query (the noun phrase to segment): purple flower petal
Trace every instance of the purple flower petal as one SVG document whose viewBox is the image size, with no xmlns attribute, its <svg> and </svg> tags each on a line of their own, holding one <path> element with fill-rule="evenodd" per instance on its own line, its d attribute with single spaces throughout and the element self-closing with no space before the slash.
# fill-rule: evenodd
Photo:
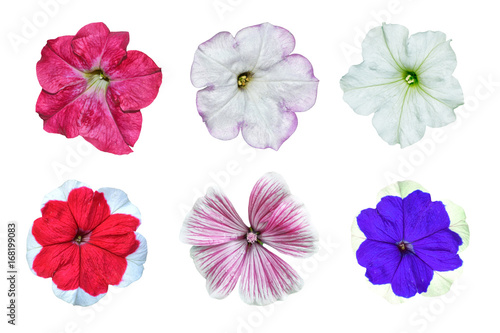
<svg viewBox="0 0 500 333">
<path fill-rule="evenodd" d="M 294 197 L 290 196 L 283 200 L 279 206 L 274 211 L 269 221 L 261 231 L 259 237 L 261 241 L 270 246 L 283 253 L 297 257 L 304 257 L 309 256 L 316 252 L 318 238 L 310 223 L 310 219 L 303 204 L 299 202 Z"/>
<path fill-rule="evenodd" d="M 282 177 L 275 173 L 266 173 L 255 185 L 250 196 L 248 212 L 250 223 L 253 229 L 254 230 L 259 232 L 265 229 L 266 225 L 269 221 L 274 211 L 282 202 L 286 198 L 291 195 L 289 189 L 286 183 Z"/>
<path fill-rule="evenodd" d="M 443 229 L 449 228 L 450 224 L 450 220 L 443 203 L 439 201 L 433 202 L 432 203 L 430 194 L 418 190 L 411 193 L 403 199 L 404 229 L 404 239 L 409 242 L 413 242 L 423 238 Z"/>
<path fill-rule="evenodd" d="M 377 285 L 390 283 L 391 282 L 401 260 L 402 256 L 397 246 L 393 244 L 370 240 L 365 240 L 356 252 L 356 256 L 359 264 L 367 269 L 365 275 L 372 283 Z"/>
<path fill-rule="evenodd" d="M 421 239 L 413 243 L 415 254 L 435 271 L 447 271 L 456 269 L 462 265 L 462 261 L 457 253 L 459 247 L 462 243 L 462 240 L 458 234 L 448 229 L 444 229 L 431 235 Z"/>
<path fill-rule="evenodd" d="M 243 239 L 248 231 L 248 227 L 243 222 L 227 197 L 219 189 L 210 188 L 205 196 L 197 200 L 192 210 L 186 218 L 182 227 L 180 237 L 183 242 L 197 246 L 205 246 L 222 244 L 235 240 Z"/>
<path fill-rule="evenodd" d="M 207 289 L 210 295 L 215 298 L 220 299 L 224 298 L 230 294 L 234 288 L 241 274 L 242 268 L 245 258 L 246 250 L 249 244 L 244 240 L 237 240 L 215 246 L 193 246 L 191 250 L 191 255 L 198 270 L 206 280 Z"/>
<path fill-rule="evenodd" d="M 379 241 L 391 243 L 395 244 L 403 239 L 403 228 L 402 199 L 395 196 L 387 196 L 382 198 L 378 204 L 376 209 L 366 209 L 361 212 L 357 218 L 358 225 L 361 231 L 365 234 L 366 238 Z"/>
<path fill-rule="evenodd" d="M 299 291 L 303 285 L 303 280 L 289 265 L 277 256 L 260 245 L 256 244 L 249 247 L 245 261 L 240 284 L 240 295 L 247 304 L 266 305 L 285 298 L 289 294 Z"/>
<path fill-rule="evenodd" d="M 403 256 L 394 276 L 391 283 L 393 292 L 398 296 L 408 298 L 414 296 L 417 292 L 420 293 L 426 292 L 429 286 L 433 276 L 433 271 L 429 266 L 416 256 L 410 253 Z"/>
</svg>

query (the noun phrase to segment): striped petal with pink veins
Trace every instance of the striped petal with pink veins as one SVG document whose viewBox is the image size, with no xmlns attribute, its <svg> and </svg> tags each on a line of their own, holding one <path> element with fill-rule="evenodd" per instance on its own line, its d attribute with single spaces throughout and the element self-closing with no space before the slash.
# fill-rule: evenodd
<svg viewBox="0 0 500 333">
<path fill-rule="evenodd" d="M 211 297 L 219 299 L 224 298 L 230 294 L 236 285 L 241 274 L 242 266 L 245 260 L 247 244 L 246 240 L 241 240 L 237 241 L 233 241 L 215 246 L 193 246 L 191 250 L 191 255 L 198 270 L 207 280 L 206 283 L 207 290 Z"/>
<path fill-rule="evenodd" d="M 273 212 L 284 199 L 290 195 L 290 192 L 288 186 L 284 180 L 279 174 L 273 173 L 267 173 L 256 183 L 250 195 L 248 211 L 250 223 L 254 230 L 263 230 L 270 219 Z"/>
<path fill-rule="evenodd" d="M 206 280 L 207 289 L 211 297 L 222 299 L 229 295 L 240 279 L 240 295 L 246 303 L 256 305 L 266 305 L 285 298 L 289 294 L 299 291 L 302 287 L 303 281 L 294 269 L 278 256 L 267 249 L 268 245 L 282 253 L 298 257 L 305 257 L 317 252 L 318 237 L 310 224 L 310 220 L 303 204 L 290 194 L 288 187 L 282 177 L 275 173 L 268 173 L 261 178 L 254 187 L 250 197 L 249 213 L 251 228 L 245 225 L 226 196 L 219 190 L 210 188 L 205 196 L 198 200 L 186 218 L 182 227 L 180 237 L 183 242 L 193 245 L 191 255 L 198 270 Z"/>
<path fill-rule="evenodd" d="M 254 305 L 268 305 L 278 300 L 282 300 L 289 294 L 299 291 L 303 285 L 303 280 L 294 269 L 276 255 L 259 245 L 249 246 L 241 278 L 240 289 L 240 295 L 246 303 Z"/>
<path fill-rule="evenodd" d="M 205 196 L 197 200 L 193 208 L 186 218 L 181 231 L 181 240 L 186 243 L 197 246 L 207 246 L 223 244 L 233 240 L 239 240 L 244 238 L 248 231 L 248 227 L 243 222 L 227 197 L 218 189 L 210 188 Z"/>
<path fill-rule="evenodd" d="M 307 257 L 313 254 L 317 251 L 316 245 L 318 241 L 318 237 L 315 231 L 310 224 L 310 218 L 303 204 L 294 197 L 290 196 L 282 201 L 278 207 L 274 211 L 269 221 L 261 231 L 259 237 L 262 242 L 274 248 L 282 253 L 297 257 Z"/>
</svg>

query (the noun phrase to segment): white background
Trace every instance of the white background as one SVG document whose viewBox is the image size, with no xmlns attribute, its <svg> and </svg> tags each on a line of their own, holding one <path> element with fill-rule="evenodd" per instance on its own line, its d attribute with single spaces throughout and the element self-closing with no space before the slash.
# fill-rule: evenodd
<svg viewBox="0 0 500 333">
<path fill-rule="evenodd" d="M 448 332 L 493 331 L 498 328 L 498 287 L 499 181 L 498 174 L 500 51 L 498 15 L 495 1 L 377 0 L 355 1 L 234 0 L 148 1 L 61 0 L 47 10 L 42 4 L 50 0 L 3 1 L 0 9 L 1 39 L 1 109 L 0 266 L 6 272 L 5 234 L 7 221 L 17 221 L 19 238 L 18 325 L 15 329 L 6 324 L 7 285 L 4 277 L 0 281 L 1 331 L 36 332 L 263 332 Z M 294 193 L 306 203 L 323 243 L 319 254 L 308 261 L 287 259 L 305 278 L 305 288 L 285 301 L 263 308 L 248 306 L 240 300 L 237 290 L 222 302 L 208 297 L 204 280 L 196 270 L 189 255 L 189 246 L 179 242 L 178 234 L 186 211 L 216 178 L 245 220 L 249 193 L 260 175 L 275 170 L 284 176 Z M 195 102 L 196 90 L 189 81 L 190 66 L 197 46 L 223 29 L 235 33 L 242 28 L 267 21 L 289 29 L 297 39 L 296 51 L 310 60 L 320 81 L 317 103 L 310 111 L 299 114 L 299 127 L 279 151 L 251 149 L 241 138 L 224 142 L 211 137 L 197 113 Z M 69 140 L 60 135 L 46 133 L 34 108 L 40 89 L 34 68 L 47 39 L 74 34 L 87 23 L 104 21 L 112 31 L 130 31 L 130 48 L 146 52 L 163 70 L 163 83 L 155 103 L 143 110 L 143 128 L 133 153 L 125 157 L 99 152 L 80 138 Z M 40 214 L 39 207 L 43 196 L 67 179 L 78 179 L 95 188 L 114 187 L 124 190 L 142 212 L 143 222 L 138 231 L 148 239 L 149 253 L 143 277 L 125 289 L 113 288 L 98 304 L 88 308 L 73 307 L 52 295 L 51 282 L 31 274 L 25 259 L 25 238 L 32 223 Z M 412 179 L 428 189 L 435 200 L 450 199 L 465 208 L 471 232 L 471 245 L 463 254 L 464 272 L 453 291 L 441 298 L 416 297 L 401 305 L 391 305 L 370 290 L 350 246 L 350 221 L 364 208 L 374 207 L 376 194 L 382 188 L 397 179 Z M 404 24 L 413 33 L 434 29 L 448 34 L 459 61 L 455 74 L 463 88 L 467 104 L 457 109 L 457 122 L 442 129 L 428 129 L 422 142 L 404 149 L 386 144 L 371 125 L 371 117 L 358 116 L 343 101 L 339 81 L 351 65 L 361 62 L 359 45 L 368 28 L 383 22 Z M 12 45 L 11 38 L 23 38 L 21 45 Z M 38 24 L 34 32 L 24 27 L 30 24 Z"/>
</svg>

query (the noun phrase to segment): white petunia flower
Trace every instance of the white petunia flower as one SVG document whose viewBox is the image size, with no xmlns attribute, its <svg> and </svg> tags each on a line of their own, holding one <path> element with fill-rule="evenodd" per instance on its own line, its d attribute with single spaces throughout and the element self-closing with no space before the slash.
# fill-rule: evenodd
<svg viewBox="0 0 500 333">
<path fill-rule="evenodd" d="M 366 115 L 374 113 L 372 122 L 379 135 L 391 145 L 399 143 L 402 148 L 415 143 L 423 137 L 426 127 L 442 127 L 456 120 L 454 109 L 463 104 L 464 100 L 462 90 L 459 83 L 452 75 L 457 63 L 455 54 L 444 33 L 429 31 L 415 34 L 408 38 L 408 30 L 404 26 L 393 24 L 384 24 L 369 31 L 362 45 L 363 62 L 350 68 L 349 72 L 341 79 L 340 84 L 344 92 L 344 99 L 357 114 Z"/>
<path fill-rule="evenodd" d="M 211 135 L 222 140 L 229 140 L 238 136 L 240 129 L 246 142 L 256 148 L 270 148 L 277 150 L 294 132 L 298 124 L 295 112 L 307 111 L 315 104 L 317 92 L 318 81 L 314 75 L 312 66 L 306 58 L 298 54 L 291 54 L 295 46 L 295 40 L 289 30 L 265 23 L 241 29 L 234 37 L 228 32 L 221 32 L 199 46 L 195 54 L 191 72 L 191 80 L 194 86 L 202 89 L 197 92 L 197 108 Z"/>
</svg>

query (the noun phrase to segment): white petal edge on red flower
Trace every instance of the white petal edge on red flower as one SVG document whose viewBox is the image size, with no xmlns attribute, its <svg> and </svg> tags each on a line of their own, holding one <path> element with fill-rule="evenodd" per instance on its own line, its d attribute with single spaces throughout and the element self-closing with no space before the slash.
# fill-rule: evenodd
<svg viewBox="0 0 500 333">
<path fill-rule="evenodd" d="M 55 283 L 52 282 L 52 289 L 54 294 L 59 298 L 70 304 L 81 306 L 90 306 L 94 304 L 106 295 L 106 293 L 101 294 L 97 296 L 92 296 L 84 291 L 83 289 L 79 288 L 72 290 L 60 290 Z"/>
<path fill-rule="evenodd" d="M 469 230 L 464 210 L 459 206 L 448 200 L 442 200 L 450 219 L 450 229 L 458 234 L 464 243 L 459 247 L 459 254 L 468 246 L 470 237 Z M 463 270 L 463 265 L 455 270 L 443 272 L 434 271 L 432 279 L 427 291 L 421 295 L 429 297 L 434 297 L 446 294 L 450 289 L 453 283 L 461 274 Z M 429 193 L 424 187 L 417 183 L 412 181 L 400 181 L 383 188 L 377 195 L 377 203 L 380 202 L 381 198 L 387 196 L 396 196 L 404 198 L 416 190 L 421 190 L 422 192 Z M 365 277 L 370 289 L 382 296 L 389 302 L 394 304 L 406 302 L 408 299 L 403 297 L 397 296 L 392 290 L 391 284 L 377 285 L 373 284 Z M 360 229 L 357 222 L 357 218 L 354 218 L 351 227 L 351 244 L 354 254 L 366 238 L 364 234 Z"/>
<path fill-rule="evenodd" d="M 44 197 L 42 201 L 41 208 L 43 208 L 48 201 L 52 200 L 63 201 L 67 201 L 68 199 L 69 193 L 74 189 L 82 187 L 90 187 L 83 183 L 75 180 L 67 180 L 59 187 L 55 189 L 46 195 Z"/>
</svg>

